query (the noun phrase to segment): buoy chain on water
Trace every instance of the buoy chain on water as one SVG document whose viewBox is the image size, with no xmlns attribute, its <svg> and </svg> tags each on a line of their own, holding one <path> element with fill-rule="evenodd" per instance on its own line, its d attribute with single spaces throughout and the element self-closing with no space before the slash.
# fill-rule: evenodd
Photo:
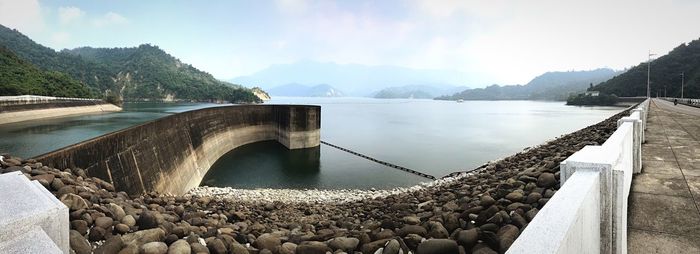
<svg viewBox="0 0 700 254">
<path fill-rule="evenodd" d="M 342 147 L 335 145 L 332 144 L 321 140 L 320 143 L 349 153 L 366 159 L 380 164 L 400 170 L 417 175 L 423 177 L 433 180 L 437 179 L 434 176 L 423 173 L 410 169 L 400 166 L 383 161 L 370 157 Z"/>
</svg>

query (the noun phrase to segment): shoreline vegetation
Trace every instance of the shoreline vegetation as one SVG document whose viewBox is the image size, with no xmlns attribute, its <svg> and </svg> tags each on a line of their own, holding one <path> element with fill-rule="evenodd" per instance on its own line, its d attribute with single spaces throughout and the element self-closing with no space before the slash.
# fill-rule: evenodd
<svg viewBox="0 0 700 254">
<path fill-rule="evenodd" d="M 228 190 L 219 192 L 206 188 L 197 188 L 187 195 L 175 196 L 153 193 L 131 196 L 117 190 L 107 181 L 87 176 L 84 169 L 53 169 L 32 160 L 25 160 L 6 155 L 1 163 L 2 173 L 20 171 L 31 179 L 38 181 L 70 208 L 70 246 L 77 253 L 103 252 L 110 253 L 136 253 L 140 251 L 165 250 L 188 252 L 233 253 L 257 253 L 265 249 L 275 253 L 323 253 L 333 251 L 372 253 L 381 248 L 387 253 L 398 253 L 399 249 L 430 253 L 459 253 L 459 248 L 476 253 L 503 253 L 559 187 L 559 163 L 585 145 L 602 144 L 615 129 L 617 119 L 626 114 L 626 110 L 601 122 L 466 173 L 459 173 L 425 185 L 389 190 L 358 190 L 333 192 L 337 200 L 324 200 L 328 193 L 299 192 L 307 198 L 307 202 L 291 202 L 280 198 L 286 196 L 298 201 L 299 196 L 290 195 L 284 190 L 252 190 L 256 195 L 247 196 Z"/>
</svg>

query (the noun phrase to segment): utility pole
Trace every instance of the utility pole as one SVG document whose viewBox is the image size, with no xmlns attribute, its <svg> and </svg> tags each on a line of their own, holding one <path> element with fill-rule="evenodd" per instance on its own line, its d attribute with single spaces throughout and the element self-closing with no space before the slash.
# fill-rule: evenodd
<svg viewBox="0 0 700 254">
<path fill-rule="evenodd" d="M 684 98 L 684 72 L 682 72 L 681 75 L 682 80 L 681 87 L 681 98 Z"/>
<path fill-rule="evenodd" d="M 648 56 L 648 69 L 647 86 L 647 98 L 650 98 L 650 72 L 651 56 L 655 55 L 650 52 L 650 50 L 649 49 Z"/>
<path fill-rule="evenodd" d="M 666 85 L 664 85 L 664 97 L 667 97 L 667 92 Z"/>
</svg>

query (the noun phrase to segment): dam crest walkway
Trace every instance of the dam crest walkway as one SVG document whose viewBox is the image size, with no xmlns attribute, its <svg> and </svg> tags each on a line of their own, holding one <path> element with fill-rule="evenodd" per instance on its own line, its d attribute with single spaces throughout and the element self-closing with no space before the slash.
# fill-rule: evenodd
<svg viewBox="0 0 700 254">
<path fill-rule="evenodd" d="M 650 104 L 646 133 L 646 142 L 642 147 L 642 173 L 634 176 L 630 193 L 628 215 L 628 253 L 700 253 L 700 109 L 683 105 L 674 105 L 670 102 L 654 98 Z"/>
</svg>

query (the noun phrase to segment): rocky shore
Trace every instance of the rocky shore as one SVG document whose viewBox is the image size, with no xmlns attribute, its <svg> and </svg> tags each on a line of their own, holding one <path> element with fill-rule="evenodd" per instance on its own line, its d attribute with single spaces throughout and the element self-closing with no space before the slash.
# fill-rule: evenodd
<svg viewBox="0 0 700 254">
<path fill-rule="evenodd" d="M 31 160 L 24 160 L 6 155 L 0 164 L 3 172 L 21 171 L 29 178 L 38 181 L 70 208 L 70 246 L 75 253 L 239 253 L 281 254 L 302 253 L 416 253 L 420 254 L 443 253 L 504 253 L 537 213 L 559 189 L 559 163 L 584 146 L 603 143 L 616 128 L 616 120 L 628 113 L 625 111 L 599 123 L 498 161 L 493 162 L 468 173 L 459 173 L 428 184 L 390 190 L 300 191 L 259 190 L 249 191 L 232 189 L 198 188 L 183 196 L 171 196 L 154 193 L 132 196 L 116 191 L 110 183 L 88 176 L 83 169 L 53 169 Z"/>
</svg>

